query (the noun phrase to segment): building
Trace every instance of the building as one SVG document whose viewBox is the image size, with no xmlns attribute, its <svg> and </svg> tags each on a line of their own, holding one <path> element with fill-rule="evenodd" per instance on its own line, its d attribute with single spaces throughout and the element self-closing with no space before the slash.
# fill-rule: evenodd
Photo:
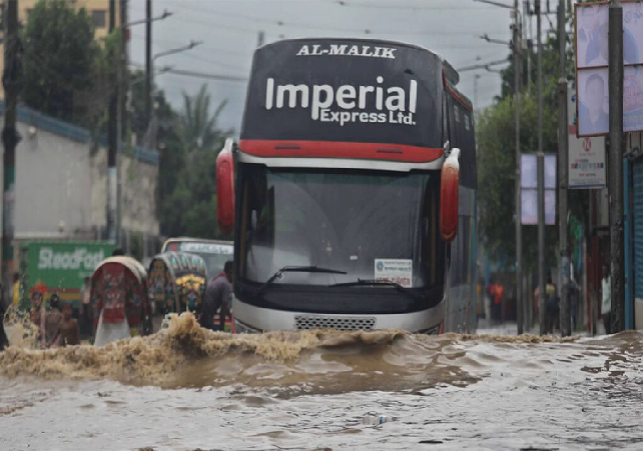
<svg viewBox="0 0 643 451">
<path fill-rule="evenodd" d="M 16 242 L 35 239 L 76 240 L 97 240 L 107 238 L 105 233 L 107 204 L 107 148 L 104 142 L 99 145 L 93 144 L 88 130 L 53 118 L 25 107 L 18 107 L 18 130 L 22 138 L 16 150 L 16 176 L 14 213 L 15 217 L 14 234 Z M 124 145 L 120 163 L 122 190 L 122 244 L 126 251 L 144 258 L 153 255 L 160 248 L 159 223 L 156 213 L 156 196 L 159 156 L 157 151 Z M 0 102 L 0 113 L 4 114 L 4 102 Z M 14 246 L 14 261 L 17 261 L 15 253 L 20 246 Z"/>
<path fill-rule="evenodd" d="M 95 39 L 101 39 L 108 35 L 109 31 L 109 6 L 110 0 L 67 0 L 69 4 L 79 9 L 85 8 L 93 20 L 95 28 Z M 19 0 L 19 9 L 18 16 L 20 23 L 26 23 L 30 12 L 33 8 L 40 0 Z M 0 73 L 4 72 L 4 46 L 0 41 Z M 115 1 L 116 10 L 115 15 L 116 26 L 120 26 L 120 18 L 119 1 Z M 0 98 L 4 99 L 4 89 L 0 83 Z"/>
</svg>

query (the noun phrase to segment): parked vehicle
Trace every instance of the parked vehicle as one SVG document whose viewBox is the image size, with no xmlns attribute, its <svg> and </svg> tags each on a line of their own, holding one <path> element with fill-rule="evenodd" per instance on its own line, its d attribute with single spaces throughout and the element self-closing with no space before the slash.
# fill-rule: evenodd
<svg viewBox="0 0 643 451">
<path fill-rule="evenodd" d="M 208 277 L 204 259 L 197 255 L 181 252 L 165 252 L 154 257 L 150 265 L 148 275 L 148 291 L 150 299 L 154 304 L 156 313 L 163 315 L 170 313 L 180 313 L 186 311 L 198 311 L 202 302 Z"/>
<path fill-rule="evenodd" d="M 131 335 L 146 335 L 152 332 L 151 305 L 149 301 L 147 286 L 147 273 L 142 264 L 132 257 L 121 256 L 107 258 L 100 263 L 93 273 L 91 283 L 91 291 L 92 307 L 97 316 L 102 309 L 104 315 L 122 316 L 124 311 L 125 318 L 130 327 Z"/>
</svg>

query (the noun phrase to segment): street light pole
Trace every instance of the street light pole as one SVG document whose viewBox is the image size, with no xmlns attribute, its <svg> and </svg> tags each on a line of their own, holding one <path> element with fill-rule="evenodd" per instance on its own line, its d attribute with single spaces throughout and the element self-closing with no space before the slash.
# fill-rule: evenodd
<svg viewBox="0 0 643 451">
<path fill-rule="evenodd" d="M 569 296 L 570 266 L 570 259 L 568 245 L 568 193 L 567 189 L 568 181 L 568 139 L 566 55 L 565 4 L 565 0 L 560 0 L 558 10 L 558 22 L 560 69 L 560 77 L 558 81 L 559 106 L 558 111 L 559 119 L 558 142 L 558 162 L 557 169 L 558 173 L 559 233 L 561 289 L 560 318 L 560 329 L 562 337 L 571 335 L 571 308 Z"/>
<path fill-rule="evenodd" d="M 522 285 L 522 239 L 521 216 L 521 204 L 520 163 L 521 158 L 520 145 L 520 87 L 521 75 L 520 44 L 521 34 L 518 6 L 518 0 L 514 0 L 514 21 L 512 46 L 514 62 L 514 78 L 515 130 L 515 157 L 516 161 L 515 166 L 515 223 L 516 257 L 515 265 L 516 269 L 516 297 L 517 319 L 517 332 L 519 335 L 524 333 L 524 322 L 525 312 L 523 300 Z"/>
<path fill-rule="evenodd" d="M 145 121 L 146 129 L 149 125 L 151 120 L 151 102 L 152 66 L 152 20 L 151 22 L 152 14 L 152 0 L 146 0 L 146 57 L 145 100 Z"/>
<path fill-rule="evenodd" d="M 544 164 L 542 126 L 542 55 L 541 32 L 541 0 L 535 0 L 535 13 L 537 17 L 537 75 L 538 97 L 538 201 L 538 250 L 539 282 L 539 311 L 540 333 L 542 335 L 546 334 L 545 313 L 545 301 L 546 297 L 545 282 L 546 273 L 545 254 L 545 230 L 544 185 Z"/>
<path fill-rule="evenodd" d="M 107 231 L 107 239 L 118 244 L 120 240 L 120 225 L 121 221 L 120 214 L 120 197 L 121 183 L 119 175 L 118 160 L 122 145 L 124 113 L 124 95 L 127 76 L 124 72 L 126 61 L 126 29 L 134 25 L 145 24 L 153 21 L 162 20 L 173 14 L 165 10 L 161 16 L 127 23 L 127 0 L 119 0 L 120 16 L 119 46 L 116 64 L 116 78 L 109 102 L 108 127 L 108 182 L 106 219 Z M 109 30 L 111 34 L 116 28 L 116 0 L 109 0 Z"/>
<path fill-rule="evenodd" d="M 619 332 L 625 329 L 624 316 L 625 311 L 624 300 L 624 246 L 623 223 L 624 215 L 623 192 L 623 80 L 624 73 L 623 60 L 623 10 L 620 0 L 612 0 L 609 9 L 609 40 L 608 44 L 609 62 L 609 171 L 609 201 L 610 209 L 609 220 L 610 224 L 611 284 L 612 305 L 611 311 L 612 315 L 612 332 Z"/>
</svg>

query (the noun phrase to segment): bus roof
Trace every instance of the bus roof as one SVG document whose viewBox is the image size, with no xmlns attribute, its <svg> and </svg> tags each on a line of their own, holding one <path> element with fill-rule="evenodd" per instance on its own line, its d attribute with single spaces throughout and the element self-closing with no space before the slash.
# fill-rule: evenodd
<svg viewBox="0 0 643 451">
<path fill-rule="evenodd" d="M 445 88 L 443 78 L 446 71 L 452 84 L 457 82 L 454 72 L 441 57 L 423 47 L 392 41 L 357 38 L 310 38 L 285 40 L 265 45 L 255 51 L 240 138 L 240 148 L 242 152 L 259 157 L 303 157 L 371 159 L 425 163 L 437 160 L 443 155 L 442 126 L 442 96 Z"/>
</svg>

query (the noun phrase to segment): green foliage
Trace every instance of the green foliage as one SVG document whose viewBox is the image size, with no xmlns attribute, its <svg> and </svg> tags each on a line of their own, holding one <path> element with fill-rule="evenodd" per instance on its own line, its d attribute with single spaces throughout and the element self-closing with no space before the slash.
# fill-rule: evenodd
<svg viewBox="0 0 643 451">
<path fill-rule="evenodd" d="M 203 238 L 223 238 L 217 226 L 216 207 L 216 159 L 225 139 L 229 132 L 223 132 L 217 128 L 216 122 L 225 105 L 224 101 L 211 113 L 211 98 L 204 85 L 193 97 L 184 93 L 184 110 L 180 113 L 175 112 L 167 102 L 163 92 L 153 88 L 155 109 L 154 116 L 158 125 L 157 140 L 160 157 L 158 199 L 158 215 L 161 225 L 161 234 L 168 236 L 180 236 L 185 235 Z M 141 142 L 146 132 L 144 74 L 139 71 L 130 75 L 132 90 L 131 111 L 132 129 Z"/>
<path fill-rule="evenodd" d="M 30 12 L 27 24 L 23 32 L 24 52 L 24 79 L 23 100 L 30 107 L 66 121 L 87 125 L 88 112 L 90 103 L 88 94 L 94 89 L 93 69 L 95 61 L 101 50 L 94 40 L 94 27 L 91 17 L 83 7 L 77 11 L 68 5 L 65 0 L 40 0 Z"/>
<path fill-rule="evenodd" d="M 478 152 L 479 190 L 480 210 L 480 226 L 486 249 L 490 256 L 500 260 L 504 257 L 511 261 L 515 251 L 515 225 L 514 221 L 515 201 L 515 106 L 513 96 L 505 95 L 479 116 L 476 127 Z M 548 153 L 557 153 L 557 124 L 558 112 L 557 77 L 552 75 L 556 73 L 558 58 L 557 41 L 551 40 L 544 46 L 543 66 L 551 76 L 543 77 L 543 152 Z M 537 87 L 535 81 L 520 95 L 521 152 L 536 152 L 538 148 L 538 108 Z M 523 265 L 528 269 L 536 269 L 537 257 L 537 228 L 533 226 L 523 226 Z M 552 265 L 556 259 L 557 230 L 554 226 L 548 226 L 547 235 L 548 260 Z M 513 76 L 506 79 L 505 84 L 513 80 Z"/>
<path fill-rule="evenodd" d="M 181 132 L 184 142 L 188 150 L 196 150 L 211 149 L 216 144 L 219 137 L 219 133 L 216 129 L 216 123 L 227 102 L 225 101 L 219 104 L 212 115 L 210 115 L 210 107 L 211 99 L 204 83 L 195 96 L 190 96 L 183 92 L 184 105 L 184 109 L 181 121 Z"/>
</svg>

